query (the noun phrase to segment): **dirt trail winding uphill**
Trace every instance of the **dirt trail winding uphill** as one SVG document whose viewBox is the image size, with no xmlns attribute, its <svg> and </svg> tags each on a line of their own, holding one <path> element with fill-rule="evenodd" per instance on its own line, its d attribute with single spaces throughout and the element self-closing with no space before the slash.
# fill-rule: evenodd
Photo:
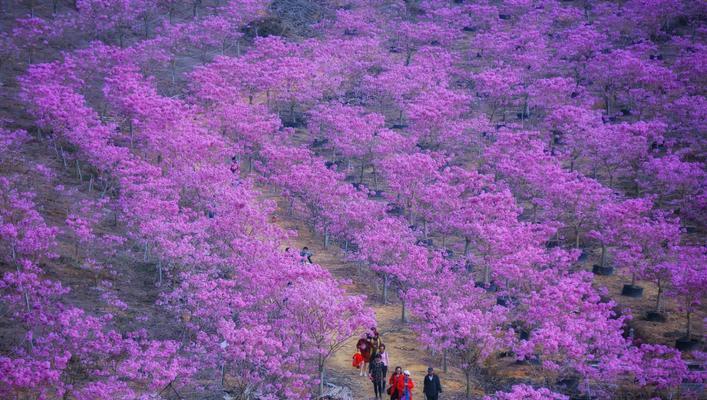
<svg viewBox="0 0 707 400">
<path fill-rule="evenodd" d="M 273 188 L 262 188 L 266 197 L 277 202 L 278 206 L 274 216 L 276 224 L 295 234 L 284 244 L 298 252 L 303 246 L 307 246 L 314 252 L 313 261 L 327 269 L 337 278 L 349 280 L 353 283 L 346 288 L 350 293 L 367 295 L 366 304 L 375 311 L 378 328 L 389 353 L 391 369 L 398 365 L 410 370 L 416 386 L 413 394 L 415 399 L 424 399 L 422 392 L 422 380 L 428 365 L 434 366 L 441 377 L 445 391 L 444 399 L 452 399 L 457 394 L 463 392 L 463 376 L 461 372 L 450 367 L 447 373 L 441 372 L 440 357 L 435 357 L 421 349 L 414 332 L 400 321 L 400 304 L 394 300 L 387 305 L 383 306 L 376 291 L 375 280 L 369 271 L 359 270 L 355 264 L 346 260 L 344 252 L 333 243 L 324 249 L 322 238 L 314 234 L 304 221 L 288 214 L 286 203 Z M 338 386 L 348 386 L 352 391 L 356 400 L 366 400 L 374 398 L 372 386 L 368 378 L 358 376 L 359 372 L 350 365 L 358 337 L 352 337 L 344 347 L 329 360 L 328 365 L 327 381 Z M 372 285 L 365 285 L 368 280 Z"/>
</svg>

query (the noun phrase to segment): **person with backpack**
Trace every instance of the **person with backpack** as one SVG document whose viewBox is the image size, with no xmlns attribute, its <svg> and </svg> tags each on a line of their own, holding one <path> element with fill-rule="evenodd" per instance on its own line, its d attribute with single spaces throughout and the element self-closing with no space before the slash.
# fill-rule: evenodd
<svg viewBox="0 0 707 400">
<path fill-rule="evenodd" d="M 383 396 L 383 390 L 385 385 L 384 368 L 380 355 L 376 355 L 371 362 L 369 366 L 369 377 L 373 383 L 374 391 L 375 396 L 376 400 L 382 400 Z"/>
</svg>

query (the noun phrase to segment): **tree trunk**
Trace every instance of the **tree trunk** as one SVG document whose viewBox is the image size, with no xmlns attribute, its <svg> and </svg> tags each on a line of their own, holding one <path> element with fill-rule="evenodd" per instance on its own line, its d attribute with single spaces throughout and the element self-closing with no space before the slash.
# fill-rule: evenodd
<svg viewBox="0 0 707 400">
<path fill-rule="evenodd" d="M 471 376 L 470 377 L 471 373 L 470 371 L 466 371 L 464 372 L 465 376 L 466 387 L 465 392 L 465 398 L 467 399 L 471 399 L 471 384 L 470 380 Z"/>
<path fill-rule="evenodd" d="M 470 245 L 470 239 L 467 237 L 464 238 L 465 242 L 464 251 L 464 256 L 467 256 L 468 254 L 469 249 Z"/>
<path fill-rule="evenodd" d="M 689 340 L 690 340 L 691 336 L 691 311 L 688 311 L 686 313 L 687 322 L 686 323 L 686 339 Z M 689 310 L 690 305 L 688 301 L 688 310 Z"/>
<path fill-rule="evenodd" d="M 403 323 L 407 323 L 406 310 L 406 305 L 405 300 L 401 298 L 402 305 L 401 314 L 401 320 Z"/>
<path fill-rule="evenodd" d="M 83 180 L 82 172 L 80 166 L 80 162 L 77 158 L 76 160 L 76 164 L 77 174 L 80 181 L 84 181 Z"/>
<path fill-rule="evenodd" d="M 323 397 L 324 389 L 325 367 L 325 361 L 320 354 L 319 359 L 319 395 Z"/>
<path fill-rule="evenodd" d="M 579 248 L 580 246 L 580 236 L 579 227 L 577 226 L 576 225 L 574 229 L 575 233 L 575 248 Z"/>
<path fill-rule="evenodd" d="M 364 175 L 365 169 L 365 163 L 362 159 L 361 164 L 360 175 L 359 179 L 359 183 L 362 184 L 363 182 Z"/>
<path fill-rule="evenodd" d="M 65 169 L 69 168 L 67 163 L 65 154 L 63 150 L 63 147 L 60 143 L 59 149 L 60 147 L 60 152 L 64 168 Z"/>
<path fill-rule="evenodd" d="M 384 273 L 383 295 L 383 304 L 386 305 L 387 305 L 388 295 L 388 288 L 389 278 L 387 273 Z"/>
<path fill-rule="evenodd" d="M 600 264 L 602 268 L 605 267 L 606 261 L 606 246 L 603 242 L 601 245 L 601 253 Z"/>
<path fill-rule="evenodd" d="M 52 142 L 54 150 L 55 150 L 55 155 L 56 153 L 57 157 L 60 157 L 60 155 L 56 142 L 56 138 L 52 138 Z"/>
<path fill-rule="evenodd" d="M 24 289 L 20 283 L 20 289 L 23 295 L 28 315 L 31 313 L 31 308 L 29 298 L 29 294 Z M 18 275 L 21 273 L 19 263 L 16 262 L 16 251 L 14 245 L 11 250 L 11 255 L 12 259 L 15 264 Z M 30 339 L 28 343 L 29 351 L 32 352 L 33 350 L 33 339 Z M 32 331 L 30 328 L 30 334 Z M 32 338 L 34 337 L 30 336 Z"/>
<path fill-rule="evenodd" d="M 443 352 L 443 359 L 442 366 L 443 372 L 447 373 L 448 372 L 447 353 L 448 355 L 447 349 L 444 349 Z"/>
<path fill-rule="evenodd" d="M 608 92 L 606 92 L 604 96 L 605 101 L 605 105 L 607 114 L 607 117 L 611 116 L 611 110 L 610 97 Z"/>
<path fill-rule="evenodd" d="M 484 283 L 485 285 L 489 285 L 490 283 L 490 268 L 488 264 L 486 263 L 485 262 L 484 269 Z"/>
<path fill-rule="evenodd" d="M 658 278 L 657 282 L 657 286 L 658 290 L 655 309 L 656 309 L 656 313 L 661 313 L 662 309 L 662 291 L 663 293 L 662 280 Z"/>
</svg>

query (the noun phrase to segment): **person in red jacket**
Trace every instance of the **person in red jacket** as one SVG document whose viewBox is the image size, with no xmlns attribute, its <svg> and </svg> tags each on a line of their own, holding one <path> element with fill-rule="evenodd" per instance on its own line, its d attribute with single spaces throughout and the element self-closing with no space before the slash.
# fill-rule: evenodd
<svg viewBox="0 0 707 400">
<path fill-rule="evenodd" d="M 363 357 L 363 363 L 361 369 L 360 376 L 365 376 L 368 369 L 368 364 L 371 358 L 371 351 L 370 334 L 368 334 L 366 338 L 362 338 L 358 341 L 356 346 L 359 351 Z"/>
<path fill-rule="evenodd" d="M 388 382 L 389 386 L 387 390 L 388 394 L 390 394 L 390 400 L 396 400 L 399 398 L 396 385 L 397 385 L 397 381 L 399 377 L 402 377 L 402 368 L 399 366 L 397 366 L 394 371 L 391 375 Z"/>
<path fill-rule="evenodd" d="M 414 383 L 411 378 L 409 370 L 405 370 L 402 376 L 397 378 L 396 386 L 398 393 L 398 399 L 403 400 L 412 400 L 412 390 L 414 387 Z"/>
</svg>

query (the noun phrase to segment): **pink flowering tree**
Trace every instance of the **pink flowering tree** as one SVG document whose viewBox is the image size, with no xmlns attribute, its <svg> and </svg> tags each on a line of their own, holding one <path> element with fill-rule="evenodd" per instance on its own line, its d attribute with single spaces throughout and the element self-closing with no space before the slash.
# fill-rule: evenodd
<svg viewBox="0 0 707 400">
<path fill-rule="evenodd" d="M 580 106 L 568 105 L 564 105 L 549 112 L 545 119 L 544 124 L 550 131 L 551 135 L 548 139 L 548 147 L 552 153 L 558 153 L 559 156 L 570 163 L 569 170 L 573 171 L 578 168 L 580 163 L 587 157 L 588 150 L 587 141 L 587 136 L 593 136 L 595 131 L 604 129 L 600 112 Z M 558 151 L 554 151 L 558 147 L 556 143 L 562 143 Z"/>
<path fill-rule="evenodd" d="M 571 230 L 574 237 L 574 244 L 576 248 L 580 248 L 582 235 L 589 230 L 597 222 L 597 211 L 600 205 L 604 204 L 611 199 L 612 195 L 610 191 L 595 180 L 576 174 L 546 183 L 545 189 L 546 197 L 541 200 L 548 216 L 564 223 Z"/>
<path fill-rule="evenodd" d="M 657 60 L 650 60 L 644 49 L 639 48 L 615 50 L 607 54 L 599 54 L 591 62 L 587 72 L 595 87 L 602 93 L 606 114 L 611 117 L 622 107 L 640 116 L 651 115 L 657 112 L 655 105 L 667 102 L 667 95 L 676 92 L 680 87 L 674 72 L 663 65 Z"/>
<path fill-rule="evenodd" d="M 651 210 L 651 201 L 632 200 L 624 203 L 627 207 L 621 219 L 615 221 L 617 225 L 613 228 L 617 234 L 614 260 L 618 266 L 623 267 L 631 274 L 631 286 L 635 285 L 636 278 L 647 278 L 658 286 L 659 294 L 655 308 L 659 308 L 664 285 L 666 281 L 666 273 L 660 265 L 666 260 L 671 249 L 679 243 L 680 232 L 679 221 L 660 211 Z"/>
<path fill-rule="evenodd" d="M 474 264 L 482 266 L 482 282 L 486 285 L 490 284 L 495 268 L 502 257 L 510 253 L 517 244 L 514 235 L 519 229 L 518 219 L 519 209 L 509 191 L 505 190 L 482 190 L 477 194 L 464 199 L 460 208 L 454 211 L 451 217 L 454 231 L 465 239 L 464 256 L 471 252 Z"/>
<path fill-rule="evenodd" d="M 408 220 L 413 225 L 421 207 L 420 201 L 422 193 L 426 188 L 438 179 L 439 175 L 438 169 L 443 165 L 443 161 L 434 158 L 430 155 L 422 153 L 415 153 L 411 154 L 404 154 L 394 155 L 380 162 L 383 177 L 386 179 L 387 184 L 390 189 L 388 196 L 391 201 L 399 202 L 408 212 Z"/>
<path fill-rule="evenodd" d="M 497 392 L 491 396 L 485 396 L 483 400 L 568 400 L 569 397 L 559 393 L 554 392 L 546 388 L 535 388 L 531 386 L 522 384 L 520 385 L 514 385 L 509 392 Z"/>
<path fill-rule="evenodd" d="M 301 279 L 294 282 L 285 293 L 287 301 L 284 305 L 284 317 L 286 322 L 292 324 L 290 328 L 295 335 L 304 341 L 303 345 L 312 353 L 318 374 L 319 388 L 319 395 L 323 395 L 327 360 L 335 353 L 342 348 L 350 337 L 375 325 L 375 320 L 370 310 L 364 306 L 364 298 L 359 296 L 349 296 L 334 282 L 323 281 L 317 282 L 309 282 Z"/>
<path fill-rule="evenodd" d="M 682 246 L 675 249 L 674 258 L 667 263 L 667 268 L 669 268 L 672 274 L 672 280 L 670 288 L 668 290 L 668 295 L 678 301 L 679 307 L 685 314 L 686 320 L 685 339 L 690 342 L 692 333 L 692 317 L 704 298 L 707 279 L 707 249 L 703 246 Z"/>
<path fill-rule="evenodd" d="M 541 363 L 541 371 L 556 381 L 573 376 L 583 378 L 579 385 L 584 391 L 599 390 L 598 386 L 593 388 L 591 383 L 599 379 L 602 385 L 614 381 L 626 371 L 631 362 L 626 356 L 629 343 L 621 336 L 625 317 L 617 317 L 612 310 L 615 304 L 602 302 L 599 293 L 592 288 L 591 275 L 584 272 L 560 278 L 558 284 L 545 287 L 532 295 L 527 304 L 527 311 L 522 317 L 530 329 L 529 339 L 518 342 L 514 349 L 519 359 L 538 358 Z"/>
<path fill-rule="evenodd" d="M 100 0 L 77 0 L 76 7 L 79 13 L 78 17 L 77 24 L 80 29 L 96 36 L 109 37 L 113 35 L 117 36 L 118 43 L 122 48 L 125 44 L 125 40 L 142 22 L 145 35 L 149 33 L 149 22 L 151 13 L 154 11 L 154 3 L 142 0 L 123 0 L 112 2 L 108 2 Z"/>
<path fill-rule="evenodd" d="M 646 395 L 658 395 L 662 394 L 668 396 L 676 394 L 684 380 L 689 378 L 689 372 L 686 364 L 679 351 L 662 345 L 652 344 L 644 344 L 635 350 L 639 357 L 636 361 L 635 370 L 633 373 L 639 385 L 647 392 Z"/>
<path fill-rule="evenodd" d="M 404 63 L 406 66 L 410 64 L 413 55 L 418 51 L 420 47 L 434 45 L 447 45 L 454 40 L 458 35 L 458 31 L 446 26 L 432 22 L 424 21 L 415 23 L 408 21 L 401 21 L 398 25 L 393 27 L 395 34 L 395 40 L 393 46 L 397 47 L 404 53 L 405 57 Z"/>
<path fill-rule="evenodd" d="M 477 95 L 485 98 L 488 105 L 488 119 L 492 122 L 499 113 L 504 117 L 507 110 L 510 106 L 514 105 L 518 97 L 522 92 L 522 78 L 521 74 L 518 70 L 511 67 L 501 67 L 482 71 L 474 75 L 474 81 L 475 79 Z"/>
<path fill-rule="evenodd" d="M 54 24 L 38 17 L 28 17 L 15 20 L 16 24 L 12 30 L 11 36 L 12 40 L 12 44 L 20 50 L 26 52 L 26 58 L 28 65 L 34 62 L 36 52 L 49 45 L 50 40 L 61 35 L 61 29 Z"/>
<path fill-rule="evenodd" d="M 474 126 L 471 122 L 461 118 L 469 108 L 469 98 L 461 92 L 442 87 L 436 87 L 421 93 L 405 105 L 405 114 L 408 115 L 411 131 L 415 132 L 419 146 L 423 148 L 437 149 L 441 148 L 453 151 L 459 151 L 469 144 L 470 131 Z"/>
<path fill-rule="evenodd" d="M 348 160 L 357 160 L 360 166 L 359 174 L 359 182 L 363 181 L 364 174 L 366 167 L 370 165 L 372 161 L 374 148 L 379 132 L 384 126 L 385 121 L 383 116 L 375 113 L 366 113 L 362 107 L 357 107 L 333 103 L 329 105 L 321 105 L 310 111 L 310 117 L 308 123 L 311 132 L 316 132 L 329 142 L 329 146 L 334 150 L 334 159 L 339 155 Z"/>
<path fill-rule="evenodd" d="M 673 208 L 680 211 L 680 215 L 700 222 L 704 222 L 704 214 L 699 210 L 703 208 L 705 200 L 704 187 L 703 183 L 707 177 L 704 170 L 699 163 L 686 161 L 678 154 L 673 153 L 660 157 L 651 157 L 644 163 L 643 168 L 645 175 L 640 181 L 641 188 L 657 196 L 656 200 L 660 206 Z"/>
<path fill-rule="evenodd" d="M 383 303 L 387 303 L 387 290 L 391 284 L 398 289 L 398 294 L 402 302 L 401 319 L 406 323 L 406 291 L 415 281 L 418 276 L 434 266 L 429 263 L 426 249 L 414 244 L 415 240 L 412 233 L 401 219 L 397 218 L 387 217 L 369 225 L 367 230 L 360 232 L 356 237 L 356 242 L 359 247 L 357 258 L 369 264 L 372 269 L 383 274 Z"/>
<path fill-rule="evenodd" d="M 442 352 L 454 362 L 464 373 L 466 381 L 466 397 L 471 398 L 471 378 L 477 374 L 485 361 L 493 354 L 506 347 L 510 342 L 510 336 L 505 328 L 507 313 L 506 308 L 495 305 L 495 299 L 487 294 L 483 288 L 475 287 L 474 283 L 457 277 L 445 280 L 441 279 L 435 281 L 434 286 L 445 284 L 445 286 L 413 291 L 410 296 L 413 300 L 413 310 L 420 320 L 419 325 L 416 330 L 422 334 L 421 339 L 429 348 Z M 441 293 L 457 293 L 461 296 L 448 296 Z"/>
</svg>

